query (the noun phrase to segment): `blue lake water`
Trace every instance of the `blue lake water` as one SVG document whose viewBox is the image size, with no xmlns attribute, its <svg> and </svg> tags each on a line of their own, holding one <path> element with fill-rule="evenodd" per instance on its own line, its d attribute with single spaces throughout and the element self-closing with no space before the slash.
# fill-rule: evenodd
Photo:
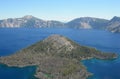
<svg viewBox="0 0 120 79">
<path fill-rule="evenodd" d="M 19 29 L 15 28 L 17 29 L 0 29 L 0 56 L 4 56 L 12 54 L 19 50 L 43 39 L 47 37 L 52 34 L 60 34 L 65 36 L 68 37 L 81 45 L 89 46 L 94 47 L 102 51 L 107 52 L 114 52 L 118 54 L 119 54 L 120 50 L 120 33 L 112 33 L 107 31 L 97 30 L 93 30 L 75 29 L 70 29 L 66 28 L 66 29 L 55 28 L 51 28 L 33 29 L 27 29 L 25 28 Z M 83 61 L 83 64 L 87 67 L 88 71 L 93 73 L 94 75 L 90 78 L 88 79 L 120 79 L 120 68 L 119 70 L 120 64 L 120 58 L 115 59 L 117 60 L 108 61 L 108 60 L 106 61 L 94 59 L 88 60 Z M 10 68 L 2 66 L 0 66 L 0 79 L 30 79 L 31 73 L 34 72 L 34 68 L 24 68 L 23 70 L 21 67 L 19 71 L 19 68 Z M 4 74 L 3 72 L 4 70 Z M 17 77 L 14 77 L 15 76 Z"/>
<path fill-rule="evenodd" d="M 22 67 L 23 68 L 13 67 L 9 67 L 5 65 L 1 64 L 0 67 L 0 79 L 36 79 L 34 76 L 36 70 L 36 66 Z"/>
</svg>

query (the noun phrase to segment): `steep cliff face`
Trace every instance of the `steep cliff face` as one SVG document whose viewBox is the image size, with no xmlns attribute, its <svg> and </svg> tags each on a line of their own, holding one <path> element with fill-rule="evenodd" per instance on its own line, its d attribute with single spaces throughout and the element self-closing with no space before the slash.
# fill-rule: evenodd
<svg viewBox="0 0 120 79">
<path fill-rule="evenodd" d="M 120 32 L 120 17 L 115 16 L 115 17 L 112 18 L 109 22 L 107 28 L 109 30 L 112 32 Z"/>
<path fill-rule="evenodd" d="M 53 20 L 47 21 L 40 19 L 37 18 L 33 16 L 29 15 L 25 16 L 21 18 L 12 18 L 1 20 L 0 21 L 0 28 L 6 28 L 4 27 L 9 28 L 47 28 L 45 27 L 50 28 L 54 28 L 52 27 L 59 28 L 75 28 L 90 29 L 97 29 L 104 30 L 108 30 L 112 32 L 120 32 L 120 17 L 114 16 L 116 17 L 114 17 L 110 20 L 103 19 L 90 17 L 83 17 L 75 19 L 69 22 L 65 23 L 59 21 L 55 21 Z"/>
<path fill-rule="evenodd" d="M 106 28 L 106 24 L 108 21 L 108 20 L 96 18 L 88 17 L 80 17 L 82 18 L 78 18 L 71 21 L 67 23 L 67 26 L 70 27 L 80 28 L 91 29 L 105 29 Z"/>
<path fill-rule="evenodd" d="M 83 17 L 75 19 L 69 22 L 65 23 L 59 21 L 55 21 L 51 20 L 52 21 L 47 21 L 40 19 L 37 18 L 33 16 L 29 15 L 25 16 L 21 18 L 11 18 L 3 20 L 0 20 L 0 27 L 5 27 L 12 28 L 16 27 L 18 28 L 22 27 L 31 28 L 37 28 L 52 27 L 60 27 L 64 28 L 62 27 L 67 28 L 65 27 L 70 28 L 77 28 L 92 29 L 90 28 L 95 29 L 105 29 L 106 24 L 108 21 L 108 20 L 96 18 L 88 17 Z"/>
<path fill-rule="evenodd" d="M 10 56 L 2 57 L 0 57 L 0 63 L 6 64 L 9 66 L 17 66 L 19 67 L 35 65 L 37 66 L 37 68 L 35 76 L 40 79 L 87 79 L 87 77 L 91 75 L 82 64 L 80 61 L 84 59 L 96 58 L 101 59 L 109 59 L 116 58 L 117 56 L 116 54 L 112 53 L 104 53 L 93 48 L 82 46 L 67 38 L 63 36 L 59 35 L 51 35 L 50 37 L 46 38 L 46 39 L 36 43 L 18 52 L 17 53 Z"/>
<path fill-rule="evenodd" d="M 60 27 L 64 26 L 64 23 L 57 21 L 47 21 L 40 19 L 37 18 L 33 16 L 30 15 L 26 15 L 28 16 L 25 16 L 21 18 L 11 18 L 3 20 L 0 20 L 0 27 L 4 27 L 13 28 L 18 28 L 23 27 L 30 28 L 28 27 L 35 28 L 48 27 Z"/>
</svg>

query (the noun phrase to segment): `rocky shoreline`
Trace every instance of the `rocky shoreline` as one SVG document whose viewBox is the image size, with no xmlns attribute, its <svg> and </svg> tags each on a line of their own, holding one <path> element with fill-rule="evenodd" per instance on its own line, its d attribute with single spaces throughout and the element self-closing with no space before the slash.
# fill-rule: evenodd
<svg viewBox="0 0 120 79">
<path fill-rule="evenodd" d="M 26 48 L 21 50 L 14 54 L 10 56 L 2 57 L 0 57 L 0 63 L 5 64 L 11 67 L 12 66 L 20 67 L 31 66 L 37 66 L 37 68 L 36 72 L 35 77 L 39 79 L 86 79 L 91 75 L 92 75 L 91 73 L 87 71 L 86 67 L 80 62 L 82 60 L 94 58 L 103 59 L 112 59 L 117 57 L 117 55 L 113 53 L 104 53 L 93 48 L 82 46 L 67 38 L 63 36 L 59 35 L 52 35 L 50 36 L 44 40 L 41 41 Z"/>
</svg>

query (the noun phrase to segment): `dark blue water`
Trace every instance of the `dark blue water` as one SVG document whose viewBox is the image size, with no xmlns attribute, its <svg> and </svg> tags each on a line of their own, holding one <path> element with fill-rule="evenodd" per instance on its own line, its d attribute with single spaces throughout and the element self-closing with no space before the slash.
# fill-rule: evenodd
<svg viewBox="0 0 120 79">
<path fill-rule="evenodd" d="M 1 63 L 0 68 L 0 79 L 35 79 L 34 75 L 36 70 L 36 66 L 22 67 L 23 68 L 13 67 L 9 67 L 5 65 L 2 65 Z"/>
<path fill-rule="evenodd" d="M 120 65 L 120 58 L 117 58 L 119 59 L 108 61 L 109 60 L 106 61 L 94 59 L 88 60 L 83 61 L 83 62 L 87 67 L 88 71 L 92 72 L 94 75 L 87 79 L 120 79 L 120 67 L 119 69 Z"/>
<path fill-rule="evenodd" d="M 3 56 L 12 54 L 17 51 L 36 42 L 41 40 L 47 37 L 52 34 L 60 34 L 70 38 L 75 41 L 82 45 L 94 47 L 102 51 L 107 52 L 114 52 L 118 54 L 119 54 L 120 50 L 120 33 L 113 33 L 106 31 L 96 30 L 72 29 L 64 29 L 52 28 L 32 29 L 27 29 L 24 28 L 20 29 L 0 29 L 0 56 Z M 94 73 L 94 77 L 93 75 L 90 79 L 120 79 L 120 68 L 119 70 L 120 64 L 120 60 L 118 57 L 118 59 L 110 61 L 106 61 L 94 59 L 83 61 L 83 62 L 87 67 L 89 72 L 90 72 Z M 3 68 L 5 72 L 4 75 L 7 75 L 11 73 L 11 71 L 8 70 L 1 67 L 0 66 L 0 70 Z M 17 71 L 20 73 L 13 73 L 16 70 L 9 68 L 11 69 L 13 74 L 16 75 L 17 75 L 22 72 L 21 71 Z M 22 74 L 21 74 L 20 78 L 19 77 L 16 79 L 21 79 L 25 79 L 24 76 L 26 75 Z M 9 79 L 1 76 L 0 77 L 0 79 Z M 30 74 L 31 72 L 28 72 L 28 76 Z M 2 72 L 0 71 L 0 76 L 1 74 Z M 10 79 L 14 79 L 15 78 L 11 78 Z M 27 70 L 23 69 L 24 70 L 26 71 Z M 27 77 L 26 79 L 29 79 Z"/>
</svg>

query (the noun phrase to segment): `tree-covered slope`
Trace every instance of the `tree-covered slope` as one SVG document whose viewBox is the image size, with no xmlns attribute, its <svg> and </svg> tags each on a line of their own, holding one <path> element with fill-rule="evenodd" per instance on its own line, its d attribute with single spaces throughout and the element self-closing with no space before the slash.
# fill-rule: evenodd
<svg viewBox="0 0 120 79">
<path fill-rule="evenodd" d="M 28 47 L 10 56 L 2 57 L 0 59 L 0 63 L 6 64 L 9 66 L 19 66 L 17 67 L 29 66 L 33 65 L 37 66 L 37 68 L 35 76 L 40 79 L 85 79 L 89 76 L 91 75 L 86 69 L 80 62 L 81 60 L 93 58 L 104 59 L 112 59 L 117 57 L 117 55 L 113 53 L 104 53 L 93 48 L 82 46 L 67 38 L 63 36 L 59 35 L 52 35 L 47 38 Z"/>
</svg>

